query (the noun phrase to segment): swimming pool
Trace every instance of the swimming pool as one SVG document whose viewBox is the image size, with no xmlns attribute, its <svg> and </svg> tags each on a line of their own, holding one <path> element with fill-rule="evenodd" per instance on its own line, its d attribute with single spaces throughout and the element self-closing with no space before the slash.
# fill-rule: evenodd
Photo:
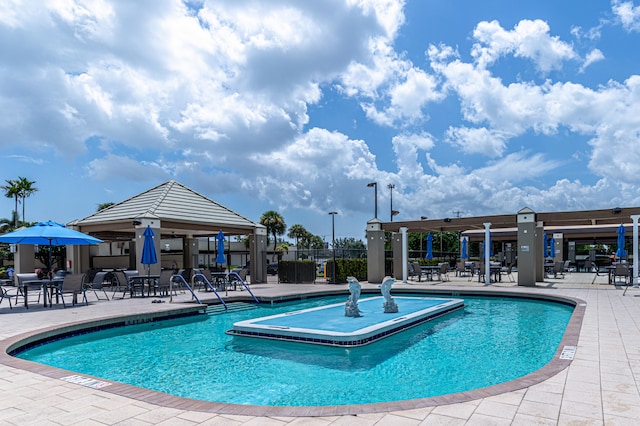
<svg viewBox="0 0 640 426">
<path fill-rule="evenodd" d="M 515 379 L 540 368 L 553 358 L 573 310 L 570 305 L 525 299 L 463 296 L 468 307 L 445 318 L 437 319 L 370 345 L 357 348 L 334 348 L 287 342 L 264 341 L 243 337 L 231 337 L 223 333 L 236 321 L 342 301 L 344 296 L 278 305 L 222 315 L 183 318 L 98 331 L 53 342 L 21 352 L 18 357 L 76 372 L 189 398 L 226 403 L 277 406 L 341 405 L 364 404 L 422 398 L 476 389 Z"/>
</svg>

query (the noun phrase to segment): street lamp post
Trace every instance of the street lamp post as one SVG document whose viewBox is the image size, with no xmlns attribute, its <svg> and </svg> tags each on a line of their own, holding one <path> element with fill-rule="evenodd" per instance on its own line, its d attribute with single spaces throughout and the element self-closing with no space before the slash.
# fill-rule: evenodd
<svg viewBox="0 0 640 426">
<path fill-rule="evenodd" d="M 394 212 L 393 207 L 393 190 L 395 187 L 395 185 L 391 183 L 387 185 L 390 191 L 390 221 L 393 221 Z"/>
<path fill-rule="evenodd" d="M 332 218 L 332 244 L 333 258 L 332 279 L 332 283 L 336 284 L 336 270 L 337 268 L 335 252 L 335 215 L 339 213 L 335 211 L 329 212 Z"/>
<path fill-rule="evenodd" d="M 377 201 L 378 201 L 377 192 L 377 182 L 371 182 L 367 184 L 367 187 L 374 187 L 374 218 L 377 219 L 378 206 Z"/>
</svg>

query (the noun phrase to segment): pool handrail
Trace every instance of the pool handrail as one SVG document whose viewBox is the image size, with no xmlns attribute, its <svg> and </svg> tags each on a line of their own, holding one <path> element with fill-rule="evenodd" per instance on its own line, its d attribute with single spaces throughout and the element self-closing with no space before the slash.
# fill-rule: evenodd
<svg viewBox="0 0 640 426">
<path fill-rule="evenodd" d="M 195 281 L 196 277 L 201 278 L 207 287 L 216 295 L 218 299 L 225 308 L 226 309 L 227 309 L 227 305 L 211 283 L 204 274 L 200 273 L 196 273 L 191 280 Z M 192 293 L 195 297 L 194 291 L 190 289 Z"/>
<path fill-rule="evenodd" d="M 248 285 L 240 276 L 237 272 L 233 271 L 228 274 L 229 278 L 230 277 L 232 276 L 241 283 L 243 287 L 247 290 L 257 304 L 261 303 L 260 302 L 256 297 L 251 291 Z"/>
<path fill-rule="evenodd" d="M 171 282 L 176 281 L 180 281 L 191 293 L 193 297 L 197 302 L 198 304 L 202 304 L 202 303 L 197 296 L 193 290 L 181 274 L 175 274 L 171 276 Z M 220 298 L 220 296 L 219 295 L 218 297 L 223 304 L 225 303 Z M 226 309 L 226 304 L 225 307 Z"/>
</svg>

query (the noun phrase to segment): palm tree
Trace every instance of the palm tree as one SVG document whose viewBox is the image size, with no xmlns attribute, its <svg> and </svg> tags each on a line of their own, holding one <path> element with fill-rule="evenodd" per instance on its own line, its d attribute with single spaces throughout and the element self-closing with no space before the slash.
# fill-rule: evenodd
<svg viewBox="0 0 640 426">
<path fill-rule="evenodd" d="M 25 222 L 25 199 L 30 196 L 34 193 L 39 189 L 34 187 L 35 181 L 30 181 L 24 177 L 19 177 L 16 182 L 18 186 L 19 190 L 19 196 L 22 200 L 22 221 Z"/>
<path fill-rule="evenodd" d="M 15 198 L 15 208 L 14 213 L 15 211 L 14 222 L 14 228 L 18 228 L 18 216 L 17 211 L 20 194 L 20 188 L 17 180 L 6 179 L 6 185 L 0 186 L 1 189 L 5 191 L 5 196 L 8 198 Z"/>
<path fill-rule="evenodd" d="M 104 202 L 106 203 L 102 203 L 98 204 L 97 209 L 97 211 L 100 211 L 109 207 L 115 204 L 114 202 Z"/>
<path fill-rule="evenodd" d="M 296 247 L 298 247 L 299 243 L 299 241 L 309 234 L 309 233 L 302 225 L 298 224 L 293 224 L 289 229 L 287 236 L 290 238 L 294 238 L 296 242 Z"/>
<path fill-rule="evenodd" d="M 267 228 L 267 235 L 272 234 L 274 238 L 274 261 L 275 259 L 275 253 L 277 249 L 277 235 L 283 235 L 286 229 L 286 225 L 282 216 L 278 212 L 270 210 L 262 214 L 259 222 Z"/>
</svg>

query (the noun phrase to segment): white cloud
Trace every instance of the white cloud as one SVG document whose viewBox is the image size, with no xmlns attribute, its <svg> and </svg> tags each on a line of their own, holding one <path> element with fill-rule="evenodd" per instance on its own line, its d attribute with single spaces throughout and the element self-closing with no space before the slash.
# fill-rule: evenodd
<svg viewBox="0 0 640 426">
<path fill-rule="evenodd" d="M 594 49 L 588 53 L 584 61 L 584 62 L 580 68 L 580 72 L 584 72 L 587 67 L 594 63 L 605 59 L 603 52 L 598 49 Z"/>
<path fill-rule="evenodd" d="M 533 61 L 539 71 L 546 73 L 552 70 L 561 68 L 563 61 L 578 58 L 571 45 L 560 40 L 558 36 L 550 36 L 550 29 L 547 23 L 541 20 L 522 20 L 510 31 L 505 30 L 498 21 L 480 22 L 473 31 L 473 37 L 479 42 L 474 45 L 471 53 L 481 68 L 486 68 L 502 57 L 511 54 L 517 57 L 522 57 Z"/>
<path fill-rule="evenodd" d="M 470 153 L 479 153 L 491 157 L 501 157 L 506 148 L 506 142 L 509 136 L 500 132 L 485 128 L 472 128 L 462 127 L 458 128 L 450 127 L 447 131 L 446 136 L 448 142 L 459 147 L 463 152 Z"/>
<path fill-rule="evenodd" d="M 634 6 L 633 1 L 626 1 L 612 0 L 612 11 L 622 25 L 625 30 L 632 32 L 640 31 L 640 6 Z"/>
</svg>

